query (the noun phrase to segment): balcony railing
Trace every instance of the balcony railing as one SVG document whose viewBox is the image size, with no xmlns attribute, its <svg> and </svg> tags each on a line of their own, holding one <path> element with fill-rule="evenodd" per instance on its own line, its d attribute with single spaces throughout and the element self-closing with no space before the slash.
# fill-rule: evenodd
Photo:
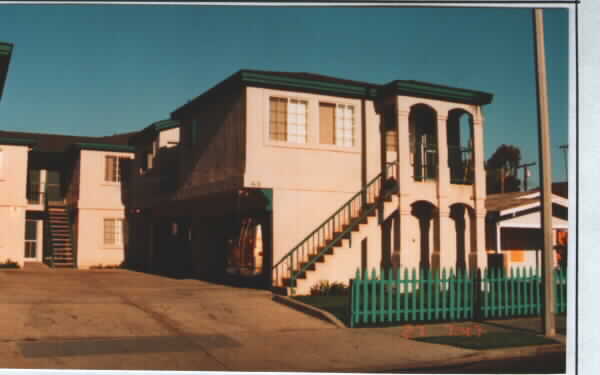
<svg viewBox="0 0 600 375">
<path fill-rule="evenodd" d="M 453 146 L 448 146 L 448 162 L 450 170 L 450 179 L 452 184 L 460 184 L 469 185 L 473 184 L 474 178 L 473 150 L 470 148 L 465 148 Z"/>
</svg>

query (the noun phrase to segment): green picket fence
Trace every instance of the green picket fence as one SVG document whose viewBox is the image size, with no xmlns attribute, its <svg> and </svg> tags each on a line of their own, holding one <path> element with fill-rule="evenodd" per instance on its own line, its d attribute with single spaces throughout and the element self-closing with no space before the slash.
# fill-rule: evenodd
<svg viewBox="0 0 600 375">
<path fill-rule="evenodd" d="M 512 271 L 508 275 L 499 270 L 485 271 L 482 278 L 481 273 L 451 270 L 447 272 L 444 268 L 441 272 L 411 271 L 380 271 L 378 276 L 374 269 L 370 277 L 367 271 L 357 271 L 355 279 L 351 283 L 349 298 L 350 316 L 350 326 L 389 323 L 469 320 L 485 318 L 537 315 L 541 313 L 541 276 L 537 275 L 530 269 L 528 274 L 525 270 Z M 555 310 L 558 314 L 566 312 L 566 273 L 558 269 L 554 274 L 556 303 Z"/>
</svg>

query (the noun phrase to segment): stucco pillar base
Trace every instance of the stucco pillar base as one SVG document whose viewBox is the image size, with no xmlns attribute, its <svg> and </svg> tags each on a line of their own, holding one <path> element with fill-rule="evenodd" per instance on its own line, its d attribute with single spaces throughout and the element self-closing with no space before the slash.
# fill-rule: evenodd
<svg viewBox="0 0 600 375">
<path fill-rule="evenodd" d="M 395 272 L 400 268 L 401 262 L 401 258 L 400 251 L 396 251 L 392 253 L 391 258 L 391 266 L 394 272 Z"/>
<path fill-rule="evenodd" d="M 441 257 L 440 253 L 436 251 L 431 256 L 431 271 L 435 271 L 440 270 L 441 265 L 440 260 L 441 262 Z"/>
</svg>

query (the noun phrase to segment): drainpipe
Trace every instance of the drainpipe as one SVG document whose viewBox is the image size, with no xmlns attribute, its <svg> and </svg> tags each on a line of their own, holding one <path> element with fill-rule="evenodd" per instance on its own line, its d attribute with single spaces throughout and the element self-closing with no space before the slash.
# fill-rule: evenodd
<svg viewBox="0 0 600 375">
<path fill-rule="evenodd" d="M 363 208 L 366 204 L 367 197 L 366 193 L 367 177 L 367 142 L 366 119 L 366 105 L 364 97 L 361 101 L 361 166 L 361 197 Z"/>
</svg>

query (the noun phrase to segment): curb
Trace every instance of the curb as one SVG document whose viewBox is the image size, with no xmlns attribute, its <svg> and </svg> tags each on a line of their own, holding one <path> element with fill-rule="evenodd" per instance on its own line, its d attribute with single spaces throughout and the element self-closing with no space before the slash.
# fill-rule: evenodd
<svg viewBox="0 0 600 375">
<path fill-rule="evenodd" d="M 337 318 L 332 314 L 328 312 L 313 306 L 301 302 L 292 298 L 285 296 L 274 294 L 272 300 L 282 304 L 294 309 L 312 316 L 322 320 L 334 325 L 338 328 L 347 328 L 346 325 Z"/>
<path fill-rule="evenodd" d="M 516 347 L 511 348 L 499 349 L 481 350 L 481 351 L 456 358 L 445 360 L 440 360 L 436 361 L 411 364 L 401 370 L 423 370 L 458 367 L 467 364 L 480 361 L 499 360 L 509 360 L 515 358 L 523 359 L 529 357 L 534 357 L 540 354 L 557 353 L 566 353 L 566 346 L 563 344 L 549 344 L 545 345 Z M 384 370 L 376 370 L 382 372 L 389 371 L 389 368 Z"/>
</svg>

